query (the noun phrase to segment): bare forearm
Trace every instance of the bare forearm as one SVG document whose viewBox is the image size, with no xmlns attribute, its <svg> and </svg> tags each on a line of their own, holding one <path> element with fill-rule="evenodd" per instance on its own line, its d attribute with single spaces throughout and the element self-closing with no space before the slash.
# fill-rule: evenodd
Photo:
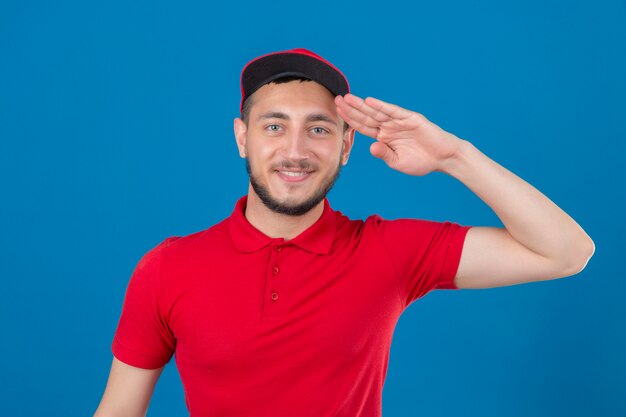
<svg viewBox="0 0 626 417">
<path fill-rule="evenodd" d="M 529 249 L 545 257 L 570 265 L 584 265 L 594 252 L 594 242 L 572 218 L 533 186 L 489 158 L 468 141 L 459 139 L 458 153 L 444 161 L 438 171 L 443 172 L 459 180 L 487 204 L 496 213 L 511 236 Z"/>
<path fill-rule="evenodd" d="M 102 399 L 93 417 L 145 417 L 155 386 L 164 367 L 156 369 L 144 369 L 135 367 L 127 364 L 113 357 L 108 380 Z"/>
</svg>

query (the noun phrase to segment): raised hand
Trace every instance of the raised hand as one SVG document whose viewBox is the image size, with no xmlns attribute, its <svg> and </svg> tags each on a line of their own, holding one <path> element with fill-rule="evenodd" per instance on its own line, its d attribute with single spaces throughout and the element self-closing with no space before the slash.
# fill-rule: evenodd
<svg viewBox="0 0 626 417">
<path fill-rule="evenodd" d="M 410 175 L 422 176 L 434 171 L 442 171 L 442 162 L 454 155 L 461 139 L 450 133 L 443 130 L 419 113 L 408 110 L 393 104 L 387 103 L 372 97 L 368 97 L 364 100 L 350 93 L 343 96 L 335 96 L 335 102 L 339 116 L 355 130 L 377 140 L 369 147 L 372 155 L 383 160 L 392 168 Z"/>
</svg>

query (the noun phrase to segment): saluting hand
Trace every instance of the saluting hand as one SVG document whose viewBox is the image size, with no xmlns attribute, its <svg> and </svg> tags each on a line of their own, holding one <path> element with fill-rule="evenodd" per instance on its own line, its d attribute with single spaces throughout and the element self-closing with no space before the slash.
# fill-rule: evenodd
<svg viewBox="0 0 626 417">
<path fill-rule="evenodd" d="M 440 128 L 421 114 L 368 96 L 365 100 L 349 93 L 344 96 L 335 96 L 335 102 L 339 116 L 355 130 L 377 140 L 369 147 L 372 155 L 383 160 L 392 168 L 410 175 L 422 176 L 435 171 L 442 171 L 442 162 L 454 155 L 461 141 L 458 137 Z"/>
</svg>

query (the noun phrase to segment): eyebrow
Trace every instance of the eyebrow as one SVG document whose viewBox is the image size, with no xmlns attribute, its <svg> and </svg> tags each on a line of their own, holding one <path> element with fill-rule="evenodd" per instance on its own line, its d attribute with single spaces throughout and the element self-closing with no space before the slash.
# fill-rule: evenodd
<svg viewBox="0 0 626 417">
<path fill-rule="evenodd" d="M 335 120 L 326 114 L 322 113 L 313 113 L 308 115 L 305 121 L 307 122 L 316 121 L 324 121 L 336 125 L 337 123 Z M 273 111 L 269 111 L 260 115 L 257 120 L 275 118 L 287 120 L 290 120 L 290 118 L 287 114 L 280 112 Z"/>
</svg>

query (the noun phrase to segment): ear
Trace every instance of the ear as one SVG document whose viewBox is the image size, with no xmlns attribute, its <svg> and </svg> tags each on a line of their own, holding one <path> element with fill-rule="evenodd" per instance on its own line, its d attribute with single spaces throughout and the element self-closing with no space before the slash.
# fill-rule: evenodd
<svg viewBox="0 0 626 417">
<path fill-rule="evenodd" d="M 246 158 L 247 156 L 245 151 L 247 128 L 244 122 L 241 118 L 238 117 L 234 119 L 234 132 L 237 145 L 239 152 L 240 158 Z"/>
<path fill-rule="evenodd" d="M 343 145 L 341 157 L 341 164 L 346 165 L 348 161 L 349 157 L 353 144 L 355 131 L 353 127 L 348 127 L 345 133 L 343 133 L 342 145 Z"/>
</svg>

